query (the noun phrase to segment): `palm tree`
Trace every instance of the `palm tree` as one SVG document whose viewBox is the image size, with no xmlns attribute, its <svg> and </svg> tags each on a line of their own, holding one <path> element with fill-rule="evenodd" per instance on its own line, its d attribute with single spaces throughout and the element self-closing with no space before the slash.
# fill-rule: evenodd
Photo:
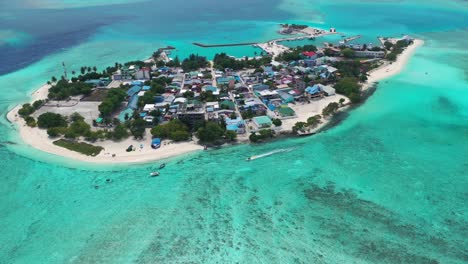
<svg viewBox="0 0 468 264">
<path fill-rule="evenodd" d="M 88 66 L 87 69 L 88 74 L 90 71 L 91 73 L 92 68 Z"/>
<path fill-rule="evenodd" d="M 93 68 L 94 73 L 95 72 L 97 71 L 97 67 L 95 65 Z"/>
<path fill-rule="evenodd" d="M 73 76 L 77 73 L 73 70 L 72 73 Z"/>
<path fill-rule="evenodd" d="M 58 79 L 54 76 L 52 76 L 51 80 L 52 82 L 56 82 L 57 80 Z"/>
<path fill-rule="evenodd" d="M 81 74 L 85 74 L 86 68 L 87 67 L 82 66 L 80 69 Z"/>
</svg>

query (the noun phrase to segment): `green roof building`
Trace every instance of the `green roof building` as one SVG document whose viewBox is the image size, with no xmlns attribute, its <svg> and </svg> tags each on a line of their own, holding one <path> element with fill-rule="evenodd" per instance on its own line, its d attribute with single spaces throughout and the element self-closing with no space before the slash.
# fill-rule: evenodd
<svg viewBox="0 0 468 264">
<path fill-rule="evenodd" d="M 295 115 L 295 111 L 291 108 L 286 106 L 282 106 L 279 108 L 277 108 L 277 110 L 283 118 L 284 117 L 288 117 L 293 116 Z"/>
<path fill-rule="evenodd" d="M 253 118 L 253 122 L 255 123 L 258 128 L 266 128 L 271 127 L 272 123 L 272 120 L 267 116 L 258 116 Z"/>
</svg>

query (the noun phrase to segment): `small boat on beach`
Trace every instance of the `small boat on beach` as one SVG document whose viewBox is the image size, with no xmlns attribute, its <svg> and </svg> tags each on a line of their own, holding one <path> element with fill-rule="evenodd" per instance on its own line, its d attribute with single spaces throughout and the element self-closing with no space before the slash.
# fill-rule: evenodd
<svg viewBox="0 0 468 264">
<path fill-rule="evenodd" d="M 166 164 L 164 163 L 162 163 L 159 167 L 159 169 L 163 169 L 164 168 Z"/>
<path fill-rule="evenodd" d="M 160 175 L 160 173 L 158 172 L 151 172 L 150 175 L 152 177 L 156 177 Z"/>
</svg>

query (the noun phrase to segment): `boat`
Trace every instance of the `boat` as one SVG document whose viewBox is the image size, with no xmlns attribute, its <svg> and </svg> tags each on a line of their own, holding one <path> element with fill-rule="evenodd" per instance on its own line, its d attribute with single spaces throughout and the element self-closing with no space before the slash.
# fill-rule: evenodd
<svg viewBox="0 0 468 264">
<path fill-rule="evenodd" d="M 285 152 L 289 152 L 295 149 L 293 148 L 288 148 L 284 149 L 280 149 L 268 152 L 263 154 L 251 156 L 251 157 L 246 158 L 246 161 L 251 161 L 256 159 L 265 157 L 276 154 L 277 153 Z"/>
<path fill-rule="evenodd" d="M 150 175 L 152 177 L 156 177 L 160 175 L 160 173 L 158 172 L 151 172 Z"/>
<path fill-rule="evenodd" d="M 159 169 L 163 169 L 164 168 L 166 164 L 164 163 L 162 163 L 159 167 Z"/>
</svg>

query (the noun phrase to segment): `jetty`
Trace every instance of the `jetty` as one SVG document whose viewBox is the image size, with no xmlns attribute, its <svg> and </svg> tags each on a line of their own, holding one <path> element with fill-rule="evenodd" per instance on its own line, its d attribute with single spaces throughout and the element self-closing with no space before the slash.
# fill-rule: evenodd
<svg viewBox="0 0 468 264">
<path fill-rule="evenodd" d="M 205 48 L 220 47 L 237 46 L 244 46 L 258 44 L 255 42 L 237 43 L 223 44 L 204 44 L 196 42 L 194 42 L 193 45 L 194 45 Z"/>
<path fill-rule="evenodd" d="M 361 38 L 361 35 L 357 35 L 355 36 L 349 37 L 344 39 L 340 41 L 340 44 L 345 44 L 351 41 Z"/>
</svg>

